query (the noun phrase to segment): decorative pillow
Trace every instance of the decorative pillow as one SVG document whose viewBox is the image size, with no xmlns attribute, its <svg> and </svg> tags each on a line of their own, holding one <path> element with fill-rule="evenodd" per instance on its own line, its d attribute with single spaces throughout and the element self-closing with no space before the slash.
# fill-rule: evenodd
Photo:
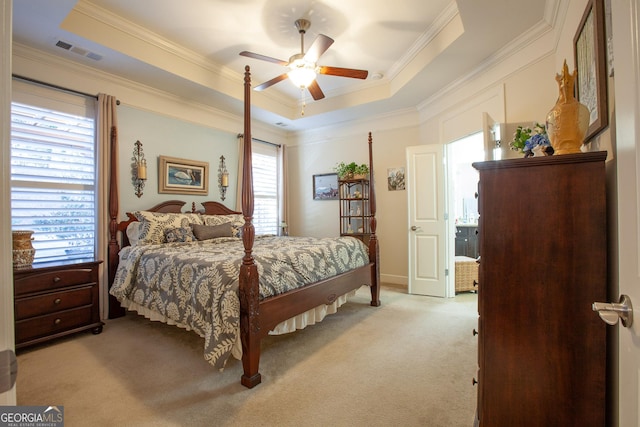
<svg viewBox="0 0 640 427">
<path fill-rule="evenodd" d="M 198 240 L 206 240 L 221 237 L 233 237 L 233 228 L 230 222 L 218 225 L 207 225 L 191 224 L 191 227 L 195 236 Z"/>
<path fill-rule="evenodd" d="M 142 229 L 139 236 L 139 243 L 154 244 L 160 244 L 166 242 L 165 237 L 165 231 L 170 229 L 179 228 L 189 228 L 190 223 L 203 224 L 199 214 L 187 213 L 163 213 L 144 211 L 137 211 L 132 214 L 142 223 Z"/>
<path fill-rule="evenodd" d="M 142 229 L 141 225 L 143 224 L 141 223 L 136 221 L 129 224 L 126 229 L 126 234 L 130 245 L 133 246 L 137 245 L 139 241 L 139 237 Z"/>
<path fill-rule="evenodd" d="M 197 240 L 190 227 L 186 228 L 182 227 L 177 228 L 169 229 L 165 231 L 165 238 L 168 243 L 177 242 L 192 242 Z"/>
<path fill-rule="evenodd" d="M 233 237 L 241 237 L 242 229 L 244 222 L 244 218 L 242 214 L 231 214 L 227 215 L 202 215 L 202 218 L 204 225 L 218 225 L 227 223 L 231 223 L 233 231 Z"/>
</svg>

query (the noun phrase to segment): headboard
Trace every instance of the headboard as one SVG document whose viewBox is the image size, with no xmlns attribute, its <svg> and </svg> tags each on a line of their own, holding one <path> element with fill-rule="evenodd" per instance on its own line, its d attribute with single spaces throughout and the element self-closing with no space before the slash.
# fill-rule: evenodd
<svg viewBox="0 0 640 427">
<path fill-rule="evenodd" d="M 191 210 L 186 212 L 196 213 L 210 215 L 218 215 L 241 214 L 241 212 L 234 211 L 219 202 L 213 201 L 201 202 L 204 209 L 198 210 L 195 209 L 195 202 L 192 202 Z M 163 202 L 145 210 L 150 212 L 173 213 L 182 213 L 186 202 L 178 200 L 172 200 Z M 128 219 L 117 224 L 117 230 L 120 234 L 119 249 L 130 245 L 126 231 L 128 225 L 138 220 L 132 213 L 128 212 L 126 214 Z"/>
</svg>

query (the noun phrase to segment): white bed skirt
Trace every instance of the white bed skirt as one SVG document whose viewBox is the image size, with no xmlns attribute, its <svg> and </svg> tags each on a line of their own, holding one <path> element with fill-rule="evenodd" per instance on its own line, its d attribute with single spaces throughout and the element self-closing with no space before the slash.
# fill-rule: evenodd
<svg viewBox="0 0 640 427">
<path fill-rule="evenodd" d="M 320 322 L 328 315 L 336 313 L 339 307 L 346 303 L 348 299 L 356 294 L 357 290 L 352 291 L 339 297 L 332 303 L 321 305 L 280 323 L 271 331 L 269 331 L 269 335 L 278 335 L 292 332 Z M 158 321 L 166 324 L 173 325 L 190 331 L 193 329 L 186 325 L 182 324 L 154 311 L 129 300 L 124 299 L 121 304 L 124 308 L 134 311 L 152 321 Z M 240 333 L 238 332 L 236 341 L 232 350 L 233 357 L 240 360 L 242 357 L 242 348 L 241 344 Z"/>
</svg>

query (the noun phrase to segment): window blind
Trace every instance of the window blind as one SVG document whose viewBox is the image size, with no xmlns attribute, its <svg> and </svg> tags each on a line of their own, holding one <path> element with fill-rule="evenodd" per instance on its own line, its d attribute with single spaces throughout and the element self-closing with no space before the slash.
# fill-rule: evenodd
<svg viewBox="0 0 640 427">
<path fill-rule="evenodd" d="M 33 230 L 35 254 L 34 265 L 51 262 L 94 260 L 96 243 L 96 154 L 93 110 L 80 115 L 13 101 L 11 119 L 11 198 L 12 230 Z M 78 112 L 77 105 L 68 110 Z"/>
<path fill-rule="evenodd" d="M 254 140 L 252 143 L 252 154 L 254 194 L 254 212 L 253 223 L 255 227 L 256 234 L 278 234 L 279 227 L 278 202 L 279 192 L 278 185 L 279 167 L 277 146 L 263 143 Z"/>
</svg>

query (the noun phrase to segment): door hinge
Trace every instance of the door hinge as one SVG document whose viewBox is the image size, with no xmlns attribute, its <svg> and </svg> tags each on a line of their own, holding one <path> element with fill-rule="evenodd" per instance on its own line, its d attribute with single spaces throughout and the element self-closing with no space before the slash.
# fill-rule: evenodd
<svg viewBox="0 0 640 427">
<path fill-rule="evenodd" d="M 449 219 L 449 215 L 448 213 L 444 213 L 444 220 L 448 220 Z"/>
<path fill-rule="evenodd" d="M 8 349 L 0 352 L 0 394 L 11 390 L 14 386 L 16 381 L 18 366 L 16 356 L 13 350 Z"/>
<path fill-rule="evenodd" d="M 448 276 L 449 274 L 449 269 L 445 269 L 445 276 Z"/>
</svg>

